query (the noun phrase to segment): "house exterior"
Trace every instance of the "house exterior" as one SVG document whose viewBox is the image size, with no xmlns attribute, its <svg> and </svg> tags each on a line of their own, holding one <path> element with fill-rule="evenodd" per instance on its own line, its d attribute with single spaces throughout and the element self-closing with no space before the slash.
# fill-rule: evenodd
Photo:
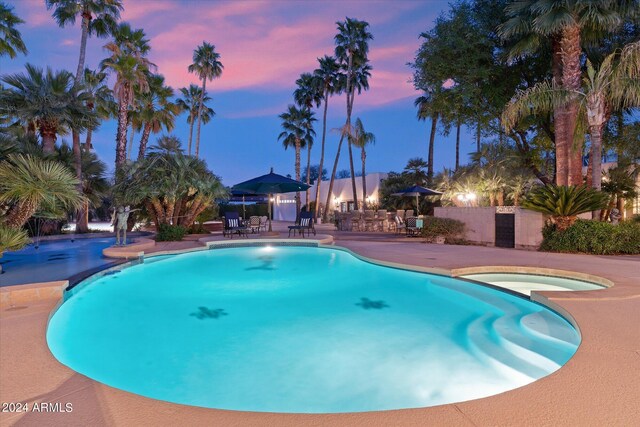
<svg viewBox="0 0 640 427">
<path fill-rule="evenodd" d="M 344 212 L 353 210 L 354 203 L 353 196 L 352 182 L 351 178 L 345 178 L 341 179 L 335 179 L 331 196 L 330 209 Z M 273 210 L 274 220 L 289 221 L 295 221 L 296 217 L 296 208 L 295 199 L 296 193 L 275 194 Z M 387 178 L 388 173 L 370 173 L 365 176 L 367 191 L 368 203 L 374 204 L 378 204 L 378 194 L 381 181 Z M 320 217 L 326 203 L 329 186 L 329 180 L 322 181 L 320 192 Z M 362 202 L 362 177 L 356 177 L 356 187 L 358 202 Z M 314 203 L 317 190 L 317 183 L 310 188 L 310 201 Z M 306 192 L 300 193 L 302 207 L 307 204 L 306 196 Z"/>
</svg>

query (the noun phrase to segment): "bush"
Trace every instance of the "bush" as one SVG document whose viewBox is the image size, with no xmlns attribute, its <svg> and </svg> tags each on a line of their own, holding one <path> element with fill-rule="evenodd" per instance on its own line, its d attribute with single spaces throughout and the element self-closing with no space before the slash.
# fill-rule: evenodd
<svg viewBox="0 0 640 427">
<path fill-rule="evenodd" d="M 185 227 L 178 225 L 160 224 L 158 227 L 156 237 L 156 241 L 179 241 L 188 233 Z"/>
<path fill-rule="evenodd" d="M 203 224 L 199 223 L 195 223 L 189 227 L 188 230 L 188 234 L 209 234 L 209 231 L 206 230 Z"/>
<path fill-rule="evenodd" d="M 591 220 L 577 220 L 573 225 L 563 231 L 558 230 L 557 225 L 548 223 L 543 229 L 543 241 L 539 250 L 545 251 L 586 253 L 602 255 L 625 254 L 640 254 L 640 223 L 629 221 L 625 221 L 615 225 L 609 223 Z"/>
<path fill-rule="evenodd" d="M 422 236 L 432 240 L 439 236 L 443 236 L 448 243 L 453 243 L 458 241 L 463 234 L 465 225 L 463 222 L 453 219 L 428 216 L 423 219 Z"/>
</svg>

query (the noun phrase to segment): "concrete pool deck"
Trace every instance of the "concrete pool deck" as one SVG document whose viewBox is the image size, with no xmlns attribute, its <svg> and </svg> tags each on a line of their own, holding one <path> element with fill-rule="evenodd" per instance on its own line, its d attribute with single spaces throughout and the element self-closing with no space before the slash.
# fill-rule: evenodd
<svg viewBox="0 0 640 427">
<path fill-rule="evenodd" d="M 582 332 L 582 344 L 572 359 L 558 371 L 529 385 L 494 396 L 470 401 L 427 408 L 365 413 L 309 415 L 301 414 L 270 414 L 216 410 L 179 405 L 146 398 L 100 384 L 61 365 L 49 352 L 45 339 L 47 318 L 58 302 L 57 298 L 28 301 L 0 310 L 0 402 L 29 403 L 29 413 L 0 413 L 0 424 L 25 426 L 150 425 L 317 426 L 322 425 L 413 426 L 436 425 L 595 425 L 637 425 L 640 415 L 640 265 L 640 256 L 613 257 L 546 253 L 485 247 L 426 244 L 417 240 L 385 234 L 334 232 L 328 227 L 319 228 L 319 233 L 333 235 L 336 244 L 365 257 L 388 262 L 455 271 L 462 268 L 486 266 L 519 266 L 574 271 L 610 279 L 616 286 L 597 291 L 542 292 L 537 295 L 571 314 Z M 201 243 L 193 241 L 156 244 L 152 252 L 183 250 L 201 247 Z M 63 411 L 67 402 L 72 404 L 73 412 L 32 412 L 33 402 L 60 403 Z"/>
</svg>

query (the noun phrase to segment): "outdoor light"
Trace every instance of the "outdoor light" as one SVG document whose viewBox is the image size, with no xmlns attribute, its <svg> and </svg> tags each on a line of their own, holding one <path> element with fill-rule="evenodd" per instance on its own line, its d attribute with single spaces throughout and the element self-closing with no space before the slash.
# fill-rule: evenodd
<svg viewBox="0 0 640 427">
<path fill-rule="evenodd" d="M 469 193 L 462 194 L 458 194 L 457 199 L 465 204 L 465 206 L 469 207 L 474 200 L 476 200 L 476 194 L 472 192 L 467 192 Z"/>
</svg>

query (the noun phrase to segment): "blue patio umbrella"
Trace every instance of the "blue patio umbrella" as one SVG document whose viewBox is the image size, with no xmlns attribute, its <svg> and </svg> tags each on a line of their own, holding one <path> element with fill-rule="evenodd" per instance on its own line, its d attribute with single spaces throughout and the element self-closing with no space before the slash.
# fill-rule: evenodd
<svg viewBox="0 0 640 427">
<path fill-rule="evenodd" d="M 442 195 L 443 193 L 424 187 L 418 185 L 414 185 L 414 186 L 400 190 L 397 192 L 392 194 L 392 196 L 409 197 L 415 196 L 416 200 L 416 214 L 419 215 L 419 196 Z"/>
<path fill-rule="evenodd" d="M 233 186 L 232 190 L 237 190 L 249 192 L 255 194 L 269 194 L 269 227 L 268 232 L 272 234 L 272 227 L 271 198 L 273 194 L 286 193 L 297 191 L 306 191 L 311 186 L 302 182 L 291 179 L 273 172 L 272 167 L 270 173 L 240 183 Z"/>
</svg>

